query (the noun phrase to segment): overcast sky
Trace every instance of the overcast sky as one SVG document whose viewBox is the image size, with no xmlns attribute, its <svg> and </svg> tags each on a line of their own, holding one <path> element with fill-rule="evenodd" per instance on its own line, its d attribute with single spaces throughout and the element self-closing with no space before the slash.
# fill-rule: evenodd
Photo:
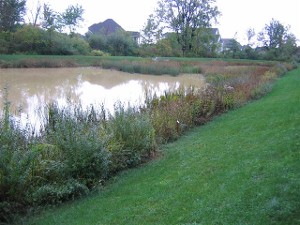
<svg viewBox="0 0 300 225">
<path fill-rule="evenodd" d="M 242 42 L 246 39 L 246 30 L 253 27 L 257 34 L 263 29 L 264 25 L 269 23 L 272 18 L 278 20 L 285 26 L 290 25 L 291 29 L 290 30 L 297 38 L 300 44 L 300 0 L 217 0 L 216 3 L 222 15 L 218 20 L 219 24 L 213 26 L 219 28 L 222 39 L 223 38 L 231 38 L 235 37 Z M 101 22 L 109 18 L 113 19 L 127 31 L 141 31 L 149 15 L 153 12 L 157 5 L 157 0 L 71 0 L 27 0 L 28 10 L 32 9 L 37 2 L 48 2 L 52 6 L 53 10 L 60 12 L 64 11 L 69 5 L 78 4 L 82 6 L 85 10 L 84 17 L 85 20 L 80 31 L 81 33 L 85 33 L 90 25 Z"/>
</svg>

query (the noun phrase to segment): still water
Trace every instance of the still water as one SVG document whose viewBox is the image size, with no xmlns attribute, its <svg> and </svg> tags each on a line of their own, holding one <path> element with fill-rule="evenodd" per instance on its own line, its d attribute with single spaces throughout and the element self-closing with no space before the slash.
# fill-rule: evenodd
<svg viewBox="0 0 300 225">
<path fill-rule="evenodd" d="M 90 68 L 46 68 L 24 69 L 0 69 L 0 108 L 2 113 L 4 96 L 5 94 L 4 87 L 8 87 L 8 99 L 11 103 L 11 109 L 16 112 L 20 107 L 22 110 L 20 117 L 23 122 L 26 117 L 32 123 L 37 121 L 40 113 L 40 109 L 52 102 L 57 102 L 59 106 L 63 106 L 70 102 L 80 102 L 84 108 L 92 104 L 96 106 L 103 104 L 106 110 L 112 112 L 116 102 L 120 102 L 124 104 L 129 104 L 133 106 L 143 104 L 147 94 L 160 96 L 166 91 L 174 91 L 182 87 L 186 87 L 193 86 L 197 88 L 203 87 L 205 82 L 203 76 L 196 74 L 184 74 L 176 77 L 165 75 L 161 76 L 125 73 L 113 70 L 106 70 L 99 68 L 92 67 Z"/>
</svg>

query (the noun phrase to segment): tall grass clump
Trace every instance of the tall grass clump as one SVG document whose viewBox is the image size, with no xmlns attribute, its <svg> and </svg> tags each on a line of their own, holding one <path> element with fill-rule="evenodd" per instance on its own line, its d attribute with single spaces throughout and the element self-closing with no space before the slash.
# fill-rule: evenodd
<svg viewBox="0 0 300 225">
<path fill-rule="evenodd" d="M 166 74 L 174 76 L 179 75 L 180 71 L 180 67 L 174 62 L 173 61 L 171 66 L 169 62 L 162 62 L 148 61 L 150 60 L 145 61 L 141 61 L 137 62 L 124 60 L 121 61 L 105 60 L 100 63 L 102 68 L 107 69 L 113 69 L 129 73 L 137 73 L 146 74 L 159 75 Z"/>
<path fill-rule="evenodd" d="M 123 72 L 134 73 L 146 74 L 157 75 L 161 75 L 165 74 L 175 76 L 180 74 L 181 73 L 197 73 L 202 70 L 199 67 L 195 66 L 191 66 L 181 65 L 181 63 L 174 61 L 165 60 L 159 61 L 151 60 L 135 61 L 121 60 L 117 61 L 109 60 L 103 60 L 100 64 L 102 68 L 107 69 L 113 69 L 118 70 Z"/>
</svg>

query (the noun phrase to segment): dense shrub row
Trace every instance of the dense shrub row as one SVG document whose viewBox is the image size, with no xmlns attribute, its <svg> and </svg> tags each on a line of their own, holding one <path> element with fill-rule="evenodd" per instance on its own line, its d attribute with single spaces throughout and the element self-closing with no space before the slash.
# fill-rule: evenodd
<svg viewBox="0 0 300 225">
<path fill-rule="evenodd" d="M 155 133 L 149 117 L 146 113 L 141 114 L 133 109 L 126 110 L 120 105 L 116 108 L 114 116 L 109 115 L 108 120 L 106 113 L 100 110 L 96 112 L 93 107 L 84 111 L 80 105 L 58 108 L 56 104 L 47 105 L 48 114 L 45 118 L 44 130 L 35 138 L 29 128 L 22 129 L 11 117 L 8 104 L 6 104 L 3 117 L 0 122 L 0 196 L 1 200 L 0 207 L 0 216 L 1 220 L 13 213 L 20 211 L 26 206 L 34 206 L 46 204 L 55 204 L 85 194 L 96 185 L 100 184 L 117 171 L 138 165 L 150 156 L 152 151 L 156 150 Z"/>
<path fill-rule="evenodd" d="M 116 104 L 115 111 L 113 115 L 106 112 L 102 107 L 98 109 L 93 106 L 85 110 L 79 105 L 69 105 L 61 109 L 55 104 L 48 105 L 43 128 L 37 137 L 29 127 L 23 129 L 13 119 L 9 109 L 9 102 L 6 102 L 0 122 L 0 221 L 8 221 L 10 216 L 30 207 L 34 207 L 47 204 L 56 204 L 86 194 L 96 186 L 100 185 L 111 176 L 121 170 L 139 165 L 156 155 L 157 145 L 177 139 L 187 128 L 205 123 L 216 115 L 243 104 L 250 99 L 256 98 L 264 94 L 270 89 L 270 82 L 277 77 L 284 67 L 251 66 L 247 67 L 241 65 L 225 68 L 223 73 L 215 73 L 214 68 L 206 68 L 206 78 L 209 84 L 204 89 L 186 88 L 174 93 L 166 93 L 162 96 L 147 99 L 145 105 L 138 108 L 126 108 L 120 104 Z"/>
<path fill-rule="evenodd" d="M 80 54 L 85 55 L 90 54 L 91 50 L 89 44 L 80 36 L 75 35 L 71 37 L 69 35 L 49 30 L 48 31 L 34 27 L 30 25 L 26 25 L 28 26 L 23 26 L 14 32 L 8 32 L 0 31 L 0 54 L 14 54 L 23 53 L 30 54 L 53 55 L 69 55 Z"/>
</svg>

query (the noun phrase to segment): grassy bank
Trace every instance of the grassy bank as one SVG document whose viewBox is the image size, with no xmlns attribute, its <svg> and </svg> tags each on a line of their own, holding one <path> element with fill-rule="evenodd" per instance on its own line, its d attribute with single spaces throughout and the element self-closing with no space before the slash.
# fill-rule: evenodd
<svg viewBox="0 0 300 225">
<path fill-rule="evenodd" d="M 167 145 L 161 148 L 162 155 L 160 159 L 153 161 L 142 168 L 130 170 L 118 175 L 111 183 L 98 193 L 94 195 L 32 217 L 28 220 L 26 224 L 98 224 L 248 224 L 277 224 L 292 225 L 300 223 L 300 205 L 299 201 L 300 175 L 300 154 L 299 150 L 300 120 L 299 114 L 300 108 L 300 69 L 288 73 L 288 75 L 277 82 L 272 92 L 262 99 L 237 110 L 227 113 L 206 125 L 195 129 L 178 141 Z"/>
</svg>

